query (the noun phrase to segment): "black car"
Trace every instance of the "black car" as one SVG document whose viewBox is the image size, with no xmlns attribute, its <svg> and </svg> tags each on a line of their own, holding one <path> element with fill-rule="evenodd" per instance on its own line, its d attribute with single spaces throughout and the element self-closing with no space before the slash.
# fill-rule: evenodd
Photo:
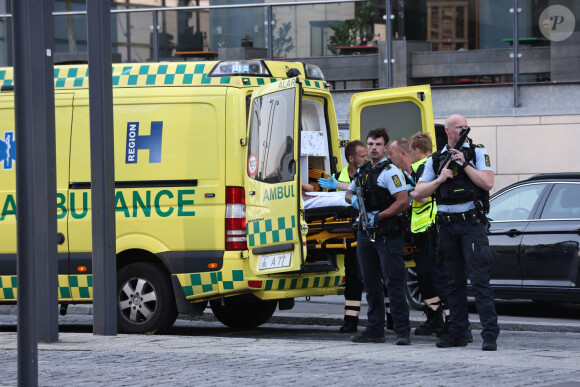
<svg viewBox="0 0 580 387">
<path fill-rule="evenodd" d="M 571 303 L 580 303 L 580 173 L 555 173 L 538 175 L 511 185 L 494 194 L 490 200 L 490 210 L 488 217 L 490 224 L 488 235 L 493 257 L 491 273 L 491 283 L 496 299 L 530 299 L 535 301 Z M 414 271 L 409 268 L 407 282 L 408 298 L 411 305 L 417 308 L 421 306 L 421 297 L 417 290 Z"/>
</svg>

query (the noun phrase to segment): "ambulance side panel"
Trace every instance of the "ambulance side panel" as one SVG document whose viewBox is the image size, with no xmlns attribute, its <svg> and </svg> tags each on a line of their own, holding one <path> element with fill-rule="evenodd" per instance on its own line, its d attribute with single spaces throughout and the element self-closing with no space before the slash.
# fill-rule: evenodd
<svg viewBox="0 0 580 387">
<path fill-rule="evenodd" d="M 0 221 L 0 302 L 15 300 L 17 296 L 16 281 L 17 274 L 16 269 L 16 175 L 15 144 L 17 140 L 15 133 L 14 100 L 13 93 L 0 96 L 0 141 L 0 154 L 5 157 L 0 157 Z M 62 234 L 64 238 L 64 243 L 58 245 L 58 273 L 59 299 L 70 299 L 70 293 L 68 275 L 68 234 L 66 218 L 67 210 L 64 205 L 68 194 L 68 188 L 71 122 L 72 118 L 72 102 L 73 94 L 69 92 L 56 92 L 55 97 L 56 167 L 57 181 L 57 232 Z M 51 208 L 54 203 L 47 203 Z"/>
<path fill-rule="evenodd" d="M 217 271 L 223 263 L 225 196 L 225 88 L 199 88 L 181 87 L 114 89 L 114 134 L 116 195 L 115 200 L 118 266 L 144 259 L 146 252 L 156 254 L 171 273 L 188 273 L 209 271 L 208 264 L 218 262 Z M 81 259 L 89 265 L 91 243 L 89 113 L 87 90 L 82 90 L 76 93 L 71 148 L 71 195 L 69 224 L 71 259 Z"/>
</svg>

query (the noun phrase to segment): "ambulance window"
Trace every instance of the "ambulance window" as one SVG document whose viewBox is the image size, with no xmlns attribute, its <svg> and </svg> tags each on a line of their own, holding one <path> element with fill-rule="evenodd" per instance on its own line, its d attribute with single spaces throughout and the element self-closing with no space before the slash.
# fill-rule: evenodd
<svg viewBox="0 0 580 387">
<path fill-rule="evenodd" d="M 414 133 L 423 132 L 421 116 L 421 110 L 419 106 L 413 102 L 408 101 L 391 103 L 368 106 L 363 108 L 361 114 L 361 125 L 360 132 L 361 140 L 365 141 L 368 134 L 371 130 L 382 127 L 386 128 L 390 139 L 404 138 L 409 139 Z"/>
<path fill-rule="evenodd" d="M 310 169 L 316 169 L 324 171 L 330 171 L 330 163 L 329 142 L 325 117 L 324 108 L 320 100 L 313 97 L 305 97 L 302 99 L 301 120 L 301 157 L 307 157 L 307 167 Z M 301 158 L 301 170 L 302 176 L 308 176 L 306 168 Z"/>
<path fill-rule="evenodd" d="M 293 180 L 295 173 L 294 146 L 294 131 L 295 89 L 288 89 L 254 98 L 250 120 L 250 139 L 247 171 L 251 178 L 271 184 Z"/>
</svg>

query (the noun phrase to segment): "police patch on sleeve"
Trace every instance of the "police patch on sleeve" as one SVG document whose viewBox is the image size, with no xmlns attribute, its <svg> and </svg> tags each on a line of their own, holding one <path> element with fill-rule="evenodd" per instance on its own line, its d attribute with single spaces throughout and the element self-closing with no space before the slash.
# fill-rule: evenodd
<svg viewBox="0 0 580 387">
<path fill-rule="evenodd" d="M 489 155 L 487 154 L 485 154 L 485 164 L 487 167 L 491 167 Z"/>
<path fill-rule="evenodd" d="M 393 175 L 392 178 L 396 188 L 400 188 L 402 185 L 400 180 L 398 176 L 397 175 Z"/>
</svg>

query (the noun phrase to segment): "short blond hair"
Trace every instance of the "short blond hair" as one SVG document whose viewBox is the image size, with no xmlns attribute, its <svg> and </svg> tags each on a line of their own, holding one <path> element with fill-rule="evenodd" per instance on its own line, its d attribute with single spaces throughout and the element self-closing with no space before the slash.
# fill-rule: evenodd
<svg viewBox="0 0 580 387">
<path fill-rule="evenodd" d="M 425 153 L 430 153 L 432 150 L 432 141 L 431 136 L 427 133 L 422 133 L 420 132 L 413 135 L 410 139 L 410 145 L 412 149 L 419 149 L 420 152 Z"/>
</svg>

